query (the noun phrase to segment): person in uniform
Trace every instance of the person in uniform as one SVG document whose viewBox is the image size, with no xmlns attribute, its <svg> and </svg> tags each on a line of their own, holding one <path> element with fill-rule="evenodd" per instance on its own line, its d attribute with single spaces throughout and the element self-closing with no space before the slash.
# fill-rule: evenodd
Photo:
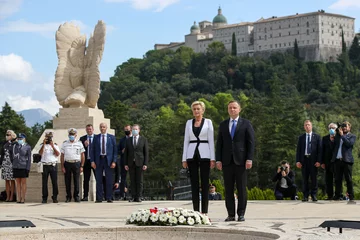
<svg viewBox="0 0 360 240">
<path fill-rule="evenodd" d="M 73 195 L 75 202 L 80 202 L 79 193 L 79 182 L 80 174 L 83 170 L 85 158 L 84 154 L 85 150 L 83 145 L 80 141 L 76 140 L 77 132 L 76 128 L 70 128 L 68 131 L 69 135 L 69 139 L 63 142 L 61 149 L 61 162 L 62 170 L 64 174 L 65 178 L 66 192 L 66 202 L 70 202 L 72 198 L 71 191 L 71 178 L 73 175 L 74 183 L 74 191 Z"/>
<path fill-rule="evenodd" d="M 52 183 L 52 189 L 53 193 L 52 197 L 53 203 L 58 203 L 57 197 L 58 195 L 57 171 L 57 165 L 58 157 L 60 154 L 60 150 L 57 144 L 53 142 L 53 132 L 46 132 L 45 137 L 41 146 L 39 153 L 41 156 L 41 162 L 43 170 L 42 171 L 42 203 L 47 203 L 48 193 L 48 180 L 49 175 Z"/>
</svg>

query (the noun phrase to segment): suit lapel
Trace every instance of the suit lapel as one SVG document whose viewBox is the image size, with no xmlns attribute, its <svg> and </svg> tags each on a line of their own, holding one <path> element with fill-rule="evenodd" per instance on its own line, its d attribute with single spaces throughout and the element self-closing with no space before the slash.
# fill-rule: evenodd
<svg viewBox="0 0 360 240">
<path fill-rule="evenodd" d="M 243 122 L 242 118 L 239 117 L 238 120 L 237 125 L 235 131 L 235 136 L 237 134 L 240 128 L 240 126 Z"/>
<path fill-rule="evenodd" d="M 231 139 L 231 134 L 230 136 L 229 128 L 230 118 L 226 120 L 225 119 L 224 125 L 226 134 L 227 134 L 230 139 Z"/>
</svg>

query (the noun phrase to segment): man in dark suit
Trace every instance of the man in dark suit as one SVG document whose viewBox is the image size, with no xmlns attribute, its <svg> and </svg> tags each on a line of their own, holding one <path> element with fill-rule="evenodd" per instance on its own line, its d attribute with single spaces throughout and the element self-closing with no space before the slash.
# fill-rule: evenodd
<svg viewBox="0 0 360 240">
<path fill-rule="evenodd" d="M 241 106 L 237 101 L 230 101 L 228 105 L 228 111 L 230 118 L 220 123 L 216 147 L 216 164 L 218 169 L 223 171 L 225 190 L 225 202 L 228 214 L 228 216 L 224 221 L 235 221 L 235 209 L 234 188 L 235 182 L 238 193 L 238 208 L 237 206 L 238 221 L 245 221 L 244 217 L 247 203 L 247 193 L 246 189 L 247 183 L 247 172 L 246 170 L 251 168 L 254 155 L 255 142 L 254 137 L 254 131 L 250 121 L 239 117 Z"/>
<path fill-rule="evenodd" d="M 146 138 L 139 135 L 140 131 L 140 125 L 136 124 L 132 126 L 132 134 L 133 136 L 127 139 L 124 153 L 125 165 L 125 170 L 129 171 L 131 184 L 131 193 L 132 197 L 129 201 L 141 202 L 142 195 L 143 189 L 143 173 L 147 168 L 149 158 L 148 143 Z"/>
<path fill-rule="evenodd" d="M 120 156 L 120 160 L 118 165 L 120 170 L 120 199 L 125 199 L 125 192 L 126 180 L 127 172 L 124 167 L 125 166 L 124 161 L 125 163 L 124 155 L 126 140 L 131 137 L 132 137 L 131 129 L 131 125 L 127 125 L 125 126 L 124 127 L 124 132 L 125 136 L 124 137 L 120 139 L 118 150 L 118 152 Z"/>
<path fill-rule="evenodd" d="M 322 140 L 322 162 L 321 167 L 326 170 L 325 171 L 325 179 L 326 187 L 327 199 L 325 200 L 332 200 L 334 195 L 334 165 L 332 161 L 334 148 L 335 148 L 335 140 L 336 130 L 338 126 L 334 123 L 330 123 L 328 127 L 329 133 L 329 134 L 323 137 Z"/>
<path fill-rule="evenodd" d="M 354 195 L 352 177 L 352 168 L 354 161 L 353 155 L 352 154 L 352 150 L 356 140 L 356 136 L 350 132 L 351 128 L 351 124 L 346 121 L 339 127 L 338 133 L 335 138 L 335 146 L 333 154 L 333 160 L 335 167 L 335 193 L 334 200 L 339 200 L 342 188 L 342 182 L 344 175 L 347 187 L 347 192 L 349 196 L 349 200 L 352 201 L 354 200 Z"/>
<path fill-rule="evenodd" d="M 89 188 L 89 184 L 91 176 L 91 171 L 93 171 L 95 177 L 95 171 L 96 170 L 91 167 L 91 153 L 94 137 L 94 129 L 92 124 L 88 124 L 87 126 L 86 124 L 86 129 L 87 135 L 80 137 L 80 140 L 84 146 L 85 150 L 85 162 L 83 168 L 84 181 L 83 182 L 83 197 L 80 201 L 88 201 Z"/>
<path fill-rule="evenodd" d="M 98 203 L 102 202 L 103 198 L 103 172 L 105 172 L 106 184 L 106 197 L 107 202 L 112 203 L 112 194 L 114 179 L 113 181 L 114 168 L 116 167 L 117 157 L 117 149 L 115 136 L 107 133 L 107 123 L 100 123 L 100 134 L 95 136 L 94 139 L 91 158 L 91 167 L 95 169 L 96 175 L 96 202 Z"/>
<path fill-rule="evenodd" d="M 313 201 L 317 201 L 317 197 L 316 197 L 318 185 L 317 182 L 317 178 L 318 168 L 322 162 L 321 157 L 322 152 L 321 137 L 317 134 L 312 132 L 312 124 L 310 120 L 305 120 L 304 124 L 304 128 L 306 133 L 299 136 L 297 145 L 296 162 L 296 166 L 302 170 L 303 186 L 303 193 L 304 197 L 302 201 L 308 201 L 309 192 Z M 308 182 L 310 177 L 311 181 L 311 193 L 309 190 Z"/>
</svg>

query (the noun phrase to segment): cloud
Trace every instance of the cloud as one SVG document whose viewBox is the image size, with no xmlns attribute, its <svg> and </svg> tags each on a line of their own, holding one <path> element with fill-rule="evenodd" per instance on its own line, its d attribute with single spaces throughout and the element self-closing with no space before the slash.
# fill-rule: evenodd
<svg viewBox="0 0 360 240">
<path fill-rule="evenodd" d="M 12 53 L 8 55 L 0 55 L 0 81 L 3 80 L 7 80 L 21 81 L 25 82 L 30 81 L 31 77 L 34 75 L 34 71 L 31 64 L 23 59 L 22 57 Z"/>
<path fill-rule="evenodd" d="M 55 96 L 52 96 L 50 99 L 41 101 L 32 99 L 30 96 L 16 95 L 14 96 L 7 96 L 6 100 L 13 109 L 18 112 L 19 111 L 36 108 L 40 108 L 44 110 L 54 116 L 59 110 L 60 106 Z"/>
<path fill-rule="evenodd" d="M 336 9 L 335 10 L 341 9 L 341 10 L 353 8 L 360 8 L 360 1 L 358 0 L 339 0 L 333 4 L 328 8 L 332 9 Z"/>
<path fill-rule="evenodd" d="M 9 16 L 18 11 L 21 5 L 23 0 L 0 0 L 0 19 L 4 19 Z"/>
<path fill-rule="evenodd" d="M 11 21 L 0 24 L 0 34 L 11 32 L 30 33 L 38 33 L 46 37 L 55 38 L 55 32 L 58 30 L 59 26 L 65 23 L 65 21 L 61 22 L 36 23 L 32 23 L 22 19 L 15 21 Z M 72 23 L 80 28 L 81 33 L 84 33 L 89 36 L 92 32 L 94 28 L 92 28 L 82 22 L 78 20 L 70 20 L 72 21 L 67 21 Z M 107 31 L 110 32 L 115 30 L 115 26 L 107 25 Z"/>
<path fill-rule="evenodd" d="M 113 3 L 117 3 L 130 2 L 133 8 L 137 9 L 138 10 L 144 10 L 155 9 L 155 12 L 160 12 L 164 10 L 167 7 L 176 3 L 180 1 L 181 0 L 103 0 L 106 2 Z"/>
</svg>

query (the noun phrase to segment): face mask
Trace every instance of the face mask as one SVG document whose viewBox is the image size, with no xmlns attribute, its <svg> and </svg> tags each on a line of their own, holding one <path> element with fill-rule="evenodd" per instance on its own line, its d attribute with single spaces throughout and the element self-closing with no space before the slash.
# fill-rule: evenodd
<svg viewBox="0 0 360 240">
<path fill-rule="evenodd" d="M 132 134 L 135 136 L 138 135 L 138 130 L 132 130 Z"/>
<path fill-rule="evenodd" d="M 69 135 L 69 139 L 70 141 L 74 141 L 75 140 L 75 136 L 73 135 Z"/>
<path fill-rule="evenodd" d="M 125 132 L 124 130 L 125 135 L 128 135 L 126 136 L 130 135 L 131 131 L 126 130 Z"/>
<path fill-rule="evenodd" d="M 329 129 L 329 134 L 331 135 L 335 135 L 335 130 L 333 129 Z"/>
<path fill-rule="evenodd" d="M 17 142 L 22 145 L 24 144 L 24 140 L 18 140 Z"/>
</svg>

